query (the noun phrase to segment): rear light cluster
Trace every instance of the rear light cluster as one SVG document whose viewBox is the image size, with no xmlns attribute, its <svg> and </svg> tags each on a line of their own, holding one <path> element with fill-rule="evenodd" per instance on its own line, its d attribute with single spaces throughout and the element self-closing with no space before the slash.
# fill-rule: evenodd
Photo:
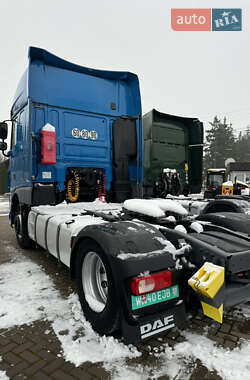
<svg viewBox="0 0 250 380">
<path fill-rule="evenodd" d="M 172 284 L 172 275 L 171 271 L 165 271 L 140 277 L 135 277 L 131 279 L 130 286 L 131 293 L 135 295 L 140 295 L 170 287 Z"/>
</svg>

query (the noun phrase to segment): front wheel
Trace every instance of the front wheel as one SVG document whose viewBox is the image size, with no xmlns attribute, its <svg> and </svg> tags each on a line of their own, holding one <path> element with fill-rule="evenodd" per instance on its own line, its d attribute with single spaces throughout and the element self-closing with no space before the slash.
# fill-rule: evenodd
<svg viewBox="0 0 250 380">
<path fill-rule="evenodd" d="M 29 238 L 28 233 L 28 211 L 26 210 L 22 210 L 19 204 L 16 209 L 16 211 L 14 221 L 14 225 L 16 237 L 19 246 L 24 249 L 30 249 L 35 248 L 35 244 L 34 241 Z"/>
<path fill-rule="evenodd" d="M 104 252 L 95 242 L 89 241 L 83 241 L 78 248 L 76 263 L 76 280 L 79 297 L 83 312 L 86 318 L 91 324 L 94 330 L 101 334 L 111 334 L 119 328 L 119 306 L 117 299 L 114 282 L 110 266 Z"/>
</svg>

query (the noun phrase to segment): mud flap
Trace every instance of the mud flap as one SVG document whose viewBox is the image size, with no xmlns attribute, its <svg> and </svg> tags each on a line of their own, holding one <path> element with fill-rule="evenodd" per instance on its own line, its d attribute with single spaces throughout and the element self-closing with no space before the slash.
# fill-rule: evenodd
<svg viewBox="0 0 250 380">
<path fill-rule="evenodd" d="M 152 337 L 158 336 L 160 334 L 165 333 L 169 330 L 175 327 L 184 327 L 186 324 L 186 316 L 185 307 L 183 301 L 179 300 L 175 306 L 171 308 L 164 312 L 159 313 L 148 316 L 140 317 L 137 323 L 137 320 L 134 325 L 128 323 L 123 317 L 121 325 L 122 329 L 122 335 L 126 344 L 134 344 L 142 341 L 142 342 Z"/>
</svg>

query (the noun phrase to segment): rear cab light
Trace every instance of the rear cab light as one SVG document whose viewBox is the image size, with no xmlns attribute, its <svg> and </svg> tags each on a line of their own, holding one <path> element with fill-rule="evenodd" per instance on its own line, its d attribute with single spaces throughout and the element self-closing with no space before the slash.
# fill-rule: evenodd
<svg viewBox="0 0 250 380">
<path fill-rule="evenodd" d="M 134 277 L 131 279 L 130 286 L 131 293 L 136 296 L 145 294 L 168 288 L 172 285 L 172 275 L 171 271 L 167 270 L 165 271 L 159 272 L 141 276 Z"/>
</svg>

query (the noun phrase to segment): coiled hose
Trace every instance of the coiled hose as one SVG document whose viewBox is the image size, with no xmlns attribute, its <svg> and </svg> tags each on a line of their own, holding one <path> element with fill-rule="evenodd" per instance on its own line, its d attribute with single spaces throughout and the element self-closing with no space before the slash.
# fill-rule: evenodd
<svg viewBox="0 0 250 380">
<path fill-rule="evenodd" d="M 79 194 L 79 187 L 80 189 L 79 182 L 79 176 L 77 173 L 73 172 L 73 178 L 69 179 L 67 183 L 67 197 L 70 202 L 75 202 L 78 200 Z M 74 196 L 73 194 L 74 192 Z"/>
</svg>

